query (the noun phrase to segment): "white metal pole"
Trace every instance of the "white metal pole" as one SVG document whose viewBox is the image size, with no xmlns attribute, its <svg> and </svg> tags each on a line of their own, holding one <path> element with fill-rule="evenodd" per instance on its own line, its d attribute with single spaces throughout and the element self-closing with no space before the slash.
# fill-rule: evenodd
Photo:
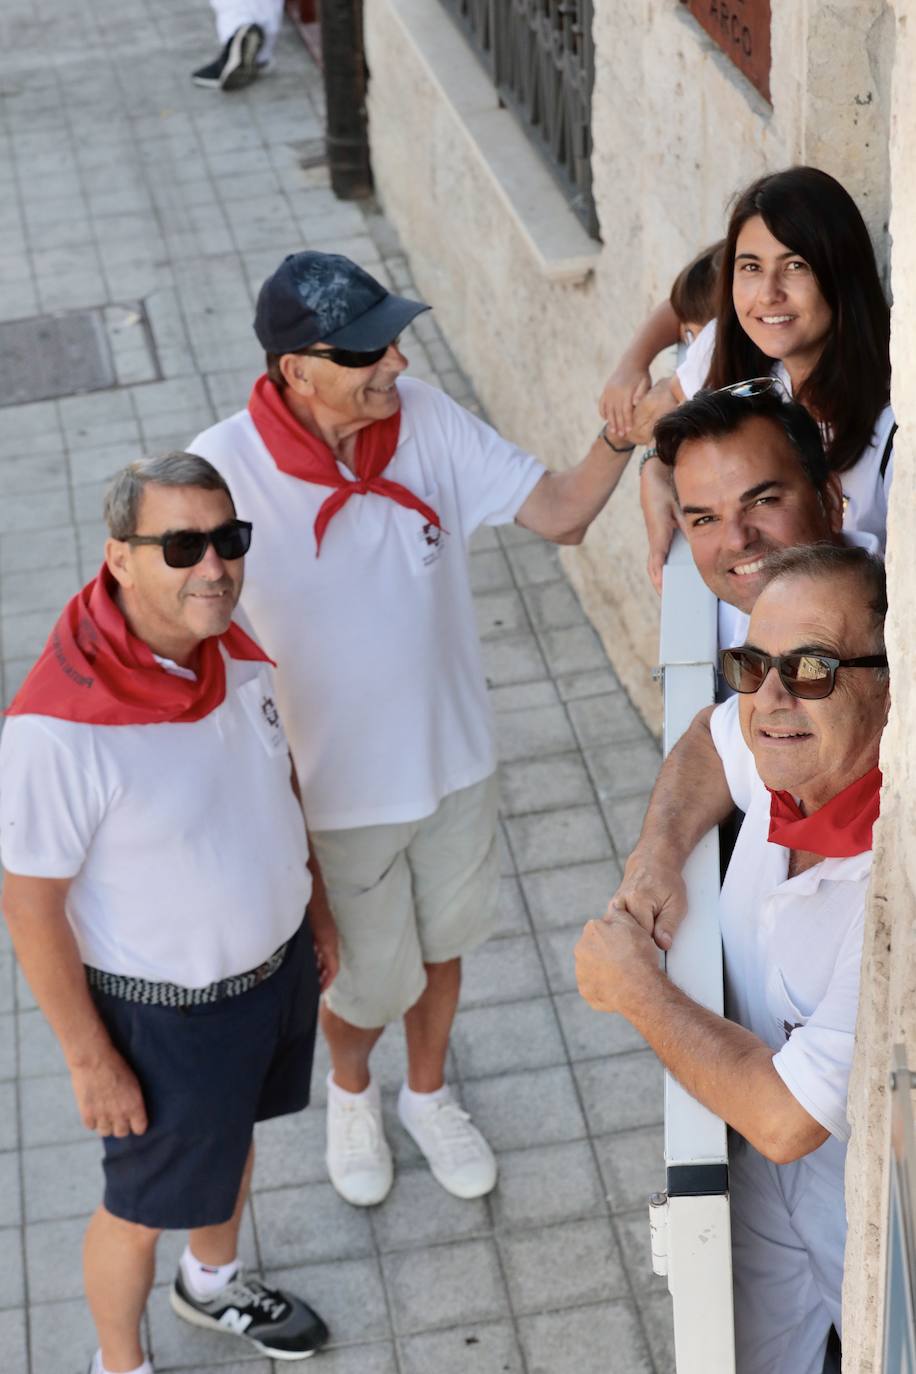
<svg viewBox="0 0 916 1374">
<path fill-rule="evenodd" d="M 653 1235 L 653 1256 L 664 1254 L 673 1307 L 676 1374 L 735 1374 L 734 1329 L 726 1129 L 724 1123 L 689 1095 L 670 1074 L 665 1074 L 665 1142 L 667 1205 L 655 1194 L 650 1205 Z M 667 754 L 698 711 L 715 700 L 717 649 L 717 603 L 697 572 L 685 538 L 676 536 L 664 570 L 660 654 L 664 699 L 664 749 Z M 718 834 L 711 831 L 694 850 L 685 870 L 689 911 L 666 958 L 667 973 L 690 997 L 721 1016 L 724 1010 L 723 969 L 718 907 L 720 884 Z"/>
</svg>

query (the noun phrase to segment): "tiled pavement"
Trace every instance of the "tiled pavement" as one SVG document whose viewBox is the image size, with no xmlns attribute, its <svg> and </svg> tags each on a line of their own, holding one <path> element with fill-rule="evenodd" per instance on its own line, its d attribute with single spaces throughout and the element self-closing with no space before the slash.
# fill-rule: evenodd
<svg viewBox="0 0 916 1374">
<path fill-rule="evenodd" d="M 335 1343 L 315 1367 L 329 1374 L 665 1374 L 673 1370 L 665 1284 L 650 1274 L 645 1198 L 661 1179 L 661 1075 L 653 1057 L 626 1026 L 589 1012 L 575 991 L 570 951 L 583 918 L 603 908 L 638 824 L 658 762 L 657 749 L 622 691 L 549 546 L 511 528 L 476 541 L 472 567 L 501 748 L 505 834 L 500 936 L 468 961 L 450 1075 L 500 1154 L 500 1186 L 487 1201 L 456 1202 L 434 1183 L 390 1111 L 403 1063 L 401 1036 L 389 1031 L 376 1054 L 400 1169 L 392 1196 L 372 1213 L 353 1210 L 334 1195 L 322 1167 L 324 1055 L 320 1055 L 311 1110 L 260 1130 L 256 1190 L 245 1224 L 244 1258 L 306 1293 L 332 1324 Z M 400 289 L 410 288 L 408 267 L 381 215 L 334 201 L 323 166 L 301 169 L 321 135 L 320 83 L 295 35 L 284 35 L 275 72 L 250 91 L 226 97 L 193 89 L 187 72 L 214 48 L 205 0 L 7 0 L 0 106 L 0 321 L 54 311 L 107 306 L 119 386 L 92 394 L 0 408 L 0 604 L 4 694 L 12 694 L 65 597 L 95 571 L 101 553 L 100 496 L 109 473 L 137 454 L 182 445 L 204 425 L 242 404 L 260 360 L 250 327 L 253 289 L 284 252 L 307 245 L 345 251 Z M 77 1122 L 59 1053 L 0 936 L 0 1368 L 6 1374 L 83 1374 L 94 1342 L 80 1294 L 79 1247 L 84 1220 L 99 1195 L 98 1147 Z M 165 1297 L 181 1238 L 163 1243 L 148 1329 L 157 1370 L 268 1371 L 233 1338 L 210 1337 L 173 1320 Z M 474 404 L 448 347 L 428 315 L 418 321 L 408 348 L 413 371 Z"/>
</svg>

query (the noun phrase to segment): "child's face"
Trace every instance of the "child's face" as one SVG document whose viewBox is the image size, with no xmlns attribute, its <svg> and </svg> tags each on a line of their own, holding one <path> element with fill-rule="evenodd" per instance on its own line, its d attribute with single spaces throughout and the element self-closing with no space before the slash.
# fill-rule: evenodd
<svg viewBox="0 0 916 1374">
<path fill-rule="evenodd" d="M 703 322 L 693 321 L 681 321 L 679 327 L 679 338 L 682 343 L 688 346 L 694 342 L 704 326 Z"/>
</svg>

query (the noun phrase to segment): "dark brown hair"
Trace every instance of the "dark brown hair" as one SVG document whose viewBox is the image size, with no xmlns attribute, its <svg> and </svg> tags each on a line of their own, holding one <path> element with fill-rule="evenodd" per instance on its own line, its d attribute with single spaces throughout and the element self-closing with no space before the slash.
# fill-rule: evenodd
<svg viewBox="0 0 916 1374">
<path fill-rule="evenodd" d="M 738 198 L 731 215 L 723 252 L 715 348 L 706 385 L 715 389 L 769 371 L 773 361 L 745 334 L 734 308 L 732 290 L 737 239 L 742 227 L 759 215 L 772 235 L 807 262 L 832 313 L 832 326 L 817 363 L 796 397 L 828 428 L 827 457 L 831 470 L 842 472 L 852 467 L 872 440 L 876 421 L 890 396 L 890 310 L 883 291 L 868 230 L 853 199 L 837 180 L 815 167 L 798 166 L 757 179 Z"/>
<path fill-rule="evenodd" d="M 725 240 L 721 240 L 704 249 L 677 274 L 670 293 L 670 303 L 680 322 L 705 324 L 716 315 L 718 304 L 718 280 Z"/>
<path fill-rule="evenodd" d="M 819 427 L 807 409 L 796 402 L 784 399 L 777 390 L 739 397 L 727 392 L 699 391 L 695 396 L 661 418 L 655 426 L 653 438 L 659 460 L 668 467 L 675 468 L 679 448 L 683 443 L 706 439 L 718 439 L 734 433 L 753 418 L 766 419 L 779 428 L 787 440 L 805 476 L 819 493 L 823 493 L 829 474 Z"/>
</svg>

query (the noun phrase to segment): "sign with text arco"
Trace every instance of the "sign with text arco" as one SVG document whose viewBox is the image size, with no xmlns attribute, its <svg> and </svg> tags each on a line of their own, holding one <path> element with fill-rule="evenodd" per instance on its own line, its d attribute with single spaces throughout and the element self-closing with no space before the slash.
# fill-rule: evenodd
<svg viewBox="0 0 916 1374">
<path fill-rule="evenodd" d="M 771 0 L 681 0 L 681 2 L 767 101 L 770 102 L 771 28 Z"/>
</svg>

